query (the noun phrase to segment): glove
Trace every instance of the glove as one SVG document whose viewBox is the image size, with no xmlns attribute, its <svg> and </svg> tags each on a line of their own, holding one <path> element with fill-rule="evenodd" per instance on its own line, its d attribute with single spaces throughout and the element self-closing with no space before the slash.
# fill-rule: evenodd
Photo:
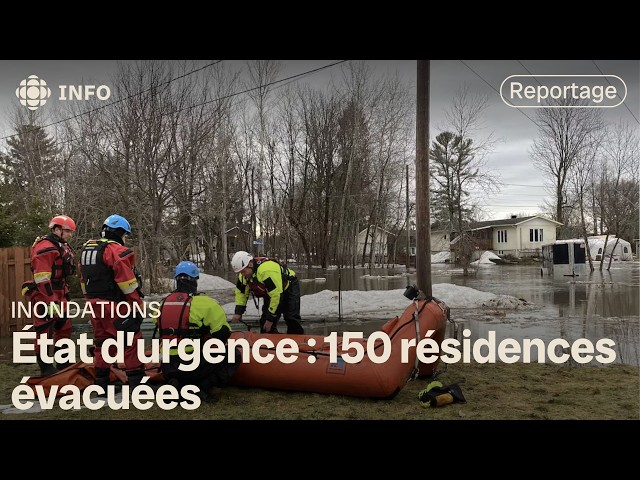
<svg viewBox="0 0 640 480">
<path fill-rule="evenodd" d="M 443 386 L 439 381 L 433 381 L 426 388 L 419 393 L 418 397 L 422 407 L 436 407 L 454 403 L 466 403 L 466 400 L 458 384 L 454 384 Z"/>
<path fill-rule="evenodd" d="M 140 327 L 143 320 L 143 318 L 138 318 L 131 316 L 127 318 L 120 318 L 115 320 L 113 325 L 117 328 L 115 329 L 120 331 L 136 333 L 140 331 Z"/>
<path fill-rule="evenodd" d="M 142 290 L 142 287 L 143 283 L 141 274 L 138 272 L 137 267 L 133 266 L 133 272 L 135 276 L 138 286 L 136 289 L 137 290 L 140 297 L 140 298 L 144 298 L 144 294 Z"/>
<path fill-rule="evenodd" d="M 261 333 L 278 333 L 277 329 L 274 326 L 277 317 L 269 312 L 263 314 L 261 321 L 262 326 Z"/>
<path fill-rule="evenodd" d="M 51 302 L 50 304 L 49 302 L 47 309 L 47 313 L 48 317 L 53 319 L 60 318 L 61 316 L 61 308 L 60 304 Z"/>
</svg>

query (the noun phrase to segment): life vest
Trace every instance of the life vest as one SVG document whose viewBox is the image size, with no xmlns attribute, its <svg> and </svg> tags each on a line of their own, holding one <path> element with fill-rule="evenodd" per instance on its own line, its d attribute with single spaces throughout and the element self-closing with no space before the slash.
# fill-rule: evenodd
<svg viewBox="0 0 640 480">
<path fill-rule="evenodd" d="M 264 297 L 268 296 L 268 291 L 263 283 L 257 282 L 257 270 L 260 265 L 265 262 L 270 261 L 276 262 L 280 267 L 282 278 L 283 291 L 287 288 L 289 277 L 288 268 L 280 263 L 277 259 L 269 257 L 254 257 L 254 268 L 252 277 L 248 279 L 247 284 L 255 297 Z"/>
<path fill-rule="evenodd" d="M 32 257 L 49 251 L 58 250 L 58 256 L 51 267 L 51 275 L 50 282 L 53 290 L 64 290 L 66 277 L 76 273 L 76 268 L 74 262 L 74 255 L 70 246 L 66 243 L 61 241 L 60 238 L 52 234 L 48 234 L 36 238 L 31 248 L 31 253 Z M 22 284 L 23 294 L 37 289 L 37 284 L 33 281 L 27 281 Z M 46 240 L 53 244 L 53 247 L 47 247 L 41 250 L 37 250 L 37 245 Z M 35 273 L 32 265 L 31 272 Z"/>
<path fill-rule="evenodd" d="M 80 265 L 85 288 L 85 293 L 88 298 L 98 298 L 115 301 L 123 301 L 125 297 L 115 280 L 113 271 L 111 266 L 105 264 L 103 260 L 103 254 L 104 250 L 109 243 L 118 243 L 112 240 L 101 239 L 97 240 L 90 240 L 85 243 L 82 248 Z"/>
<path fill-rule="evenodd" d="M 179 341 L 184 338 L 198 338 L 202 337 L 204 333 L 200 328 L 191 328 L 189 323 L 191 302 L 194 295 L 182 292 L 173 292 L 164 299 L 160 307 L 160 313 L 158 319 L 158 329 L 161 340 L 166 339 L 176 339 Z M 208 333 L 209 328 L 205 328 Z"/>
</svg>

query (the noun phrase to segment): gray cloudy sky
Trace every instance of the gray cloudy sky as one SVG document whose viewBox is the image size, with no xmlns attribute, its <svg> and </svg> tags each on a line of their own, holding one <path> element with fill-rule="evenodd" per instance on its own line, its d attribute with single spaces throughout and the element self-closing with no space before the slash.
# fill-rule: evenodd
<svg viewBox="0 0 640 480">
<path fill-rule="evenodd" d="M 485 116 L 484 134 L 492 133 L 503 140 L 488 158 L 487 166 L 499 176 L 504 184 L 502 192 L 482 202 L 488 218 L 504 218 L 512 213 L 537 214 L 543 201 L 550 198 L 544 187 L 545 177 L 533 166 L 528 150 L 537 135 L 537 128 L 531 119 L 535 118 L 536 109 L 516 109 L 505 105 L 497 91 L 504 80 L 511 75 L 618 75 L 625 83 L 629 92 L 623 105 L 602 109 L 605 118 L 610 124 L 623 120 L 640 130 L 640 60 L 432 60 L 430 80 L 430 141 L 445 127 L 444 112 L 458 89 L 466 85 L 469 91 L 487 95 L 489 103 Z M 111 85 L 111 75 L 117 70 L 117 60 L 0 60 L 0 137 L 11 135 L 9 113 L 19 105 L 15 92 L 21 80 L 35 74 L 45 80 L 52 89 L 52 96 L 49 102 L 57 102 L 57 86 L 67 84 L 99 84 Z M 372 64 L 379 73 L 398 71 L 412 87 L 414 94 L 417 70 L 416 60 L 372 60 Z M 283 60 L 282 78 L 300 73 L 335 62 L 335 60 Z M 321 85 L 329 81 L 330 76 L 339 74 L 340 65 L 303 77 L 300 81 Z M 0 142 L 0 148 L 4 148 L 4 142 Z M 203 65 L 211 61 L 202 61 Z"/>
</svg>

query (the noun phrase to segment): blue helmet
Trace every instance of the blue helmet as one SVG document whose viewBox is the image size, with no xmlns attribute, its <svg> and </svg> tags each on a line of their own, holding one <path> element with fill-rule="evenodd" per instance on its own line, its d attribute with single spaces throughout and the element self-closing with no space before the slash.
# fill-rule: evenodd
<svg viewBox="0 0 640 480">
<path fill-rule="evenodd" d="M 116 214 L 111 214 L 103 223 L 103 228 L 108 227 L 115 230 L 119 228 L 123 229 L 126 233 L 131 234 L 131 227 L 129 223 L 125 218 L 121 216 Z"/>
<path fill-rule="evenodd" d="M 194 263 L 190 261 L 181 261 L 176 267 L 174 275 L 174 278 L 178 277 L 179 275 L 184 274 L 196 279 L 200 278 L 199 277 L 200 271 L 198 267 Z"/>
</svg>

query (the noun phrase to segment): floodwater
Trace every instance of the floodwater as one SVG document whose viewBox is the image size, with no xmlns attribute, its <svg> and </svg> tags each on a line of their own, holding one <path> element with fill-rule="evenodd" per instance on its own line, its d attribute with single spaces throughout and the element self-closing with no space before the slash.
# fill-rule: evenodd
<svg viewBox="0 0 640 480">
<path fill-rule="evenodd" d="M 534 304 L 534 308 L 521 310 L 481 309 L 452 309 L 451 318 L 458 327 L 459 335 L 465 328 L 471 331 L 470 340 L 486 339 L 494 332 L 498 343 L 507 337 L 519 342 L 527 338 L 540 338 L 546 343 L 557 338 L 566 339 L 570 344 L 583 337 L 595 344 L 602 339 L 611 339 L 615 344 L 612 348 L 616 353 L 615 362 L 640 366 L 640 264 L 636 262 L 616 262 L 609 271 L 597 272 L 579 278 L 541 276 L 539 265 L 482 265 L 474 275 L 463 277 L 461 270 L 445 264 L 432 264 L 431 284 L 450 283 L 492 293 L 513 296 Z M 326 290 L 385 290 L 402 289 L 416 282 L 415 273 L 406 273 L 404 267 L 392 269 L 310 269 L 292 266 L 299 278 L 304 304 L 304 296 Z M 367 335 L 379 329 L 386 320 L 372 319 L 325 318 L 321 319 L 304 319 L 306 333 L 326 335 L 332 332 L 360 331 Z M 0 338 L 0 361 L 11 361 L 12 338 Z M 235 284 L 235 274 L 211 272 Z M 454 337 L 453 322 L 446 336 Z M 223 303 L 234 301 L 230 299 L 217 299 Z"/>
<path fill-rule="evenodd" d="M 636 262 L 617 262 L 607 271 L 597 271 L 582 277 L 542 276 L 538 265 L 482 265 L 475 275 L 464 277 L 460 269 L 444 264 L 432 264 L 431 284 L 450 283 L 496 294 L 510 295 L 534 304 L 533 308 L 525 310 L 475 309 L 452 309 L 451 318 L 457 324 L 459 332 L 470 329 L 470 340 L 488 339 L 491 332 L 495 332 L 497 343 L 506 338 L 511 338 L 519 342 L 526 338 L 539 338 L 547 344 L 554 339 L 566 339 L 570 344 L 583 337 L 595 344 L 602 339 L 611 339 L 615 344 L 612 348 L 616 353 L 615 363 L 640 365 L 640 264 Z M 297 270 L 303 295 L 315 293 L 326 289 L 337 290 L 339 285 L 342 290 L 382 290 L 401 289 L 416 282 L 415 273 L 407 274 L 404 268 L 386 269 Z M 324 322 L 308 324 L 307 333 L 327 334 L 333 331 L 362 331 L 367 335 L 378 329 L 383 322 L 374 320 L 367 322 L 360 319 L 356 321 L 328 319 Z M 453 338 L 453 323 L 447 335 Z"/>
</svg>

